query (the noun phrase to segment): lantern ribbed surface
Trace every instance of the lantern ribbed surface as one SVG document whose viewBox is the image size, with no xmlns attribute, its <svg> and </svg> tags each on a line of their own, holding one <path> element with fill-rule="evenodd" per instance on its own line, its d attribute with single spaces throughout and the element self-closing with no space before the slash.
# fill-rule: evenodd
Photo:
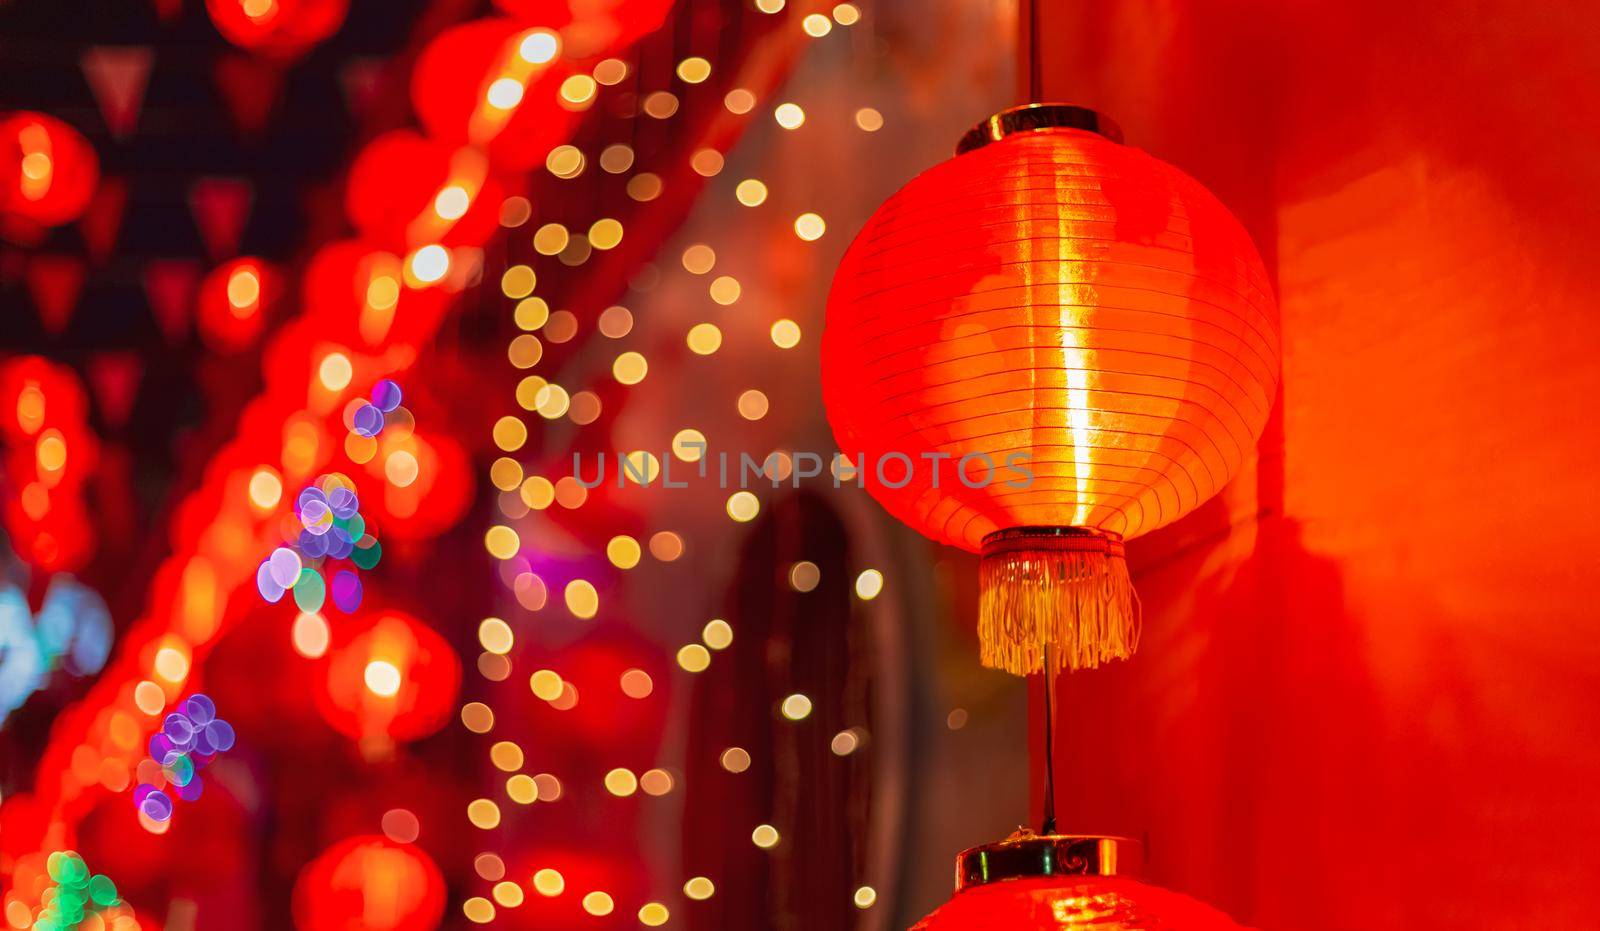
<svg viewBox="0 0 1600 931">
<path fill-rule="evenodd" d="M 1218 910 L 1183 895 L 1121 877 L 1062 877 L 1016 879 L 975 887 L 962 892 L 914 926 L 911 931 L 1045 931 L 1082 928 L 1100 931 L 1247 931 Z"/>
<path fill-rule="evenodd" d="M 1080 527 L 1125 540 L 1170 523 L 1216 493 L 1249 456 L 1273 402 L 1280 359 L 1276 308 L 1260 257 L 1239 222 L 1198 182 L 1144 152 L 1079 129 L 1049 128 L 1010 135 L 936 166 L 908 183 L 876 212 L 850 246 L 833 280 L 822 347 L 824 401 L 841 450 L 862 461 L 867 488 L 891 513 L 935 540 L 975 551 L 997 530 L 1022 527 Z"/>
</svg>

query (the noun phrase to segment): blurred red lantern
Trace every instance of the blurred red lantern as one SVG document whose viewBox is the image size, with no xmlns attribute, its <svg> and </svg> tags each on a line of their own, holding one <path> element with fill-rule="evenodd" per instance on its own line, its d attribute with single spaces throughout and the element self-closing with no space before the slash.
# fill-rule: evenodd
<svg viewBox="0 0 1600 931">
<path fill-rule="evenodd" d="M 1036 835 L 1022 831 L 1004 841 L 964 851 L 957 859 L 957 895 L 914 926 L 912 931 L 1042 931 L 1083 928 L 1105 931 L 1245 931 L 1219 910 L 1182 895 L 1138 882 L 1130 876 L 1139 869 L 1139 846 L 1127 839 L 1086 836 Z"/>
<path fill-rule="evenodd" d="M 442 145 L 406 129 L 384 134 L 368 143 L 353 163 L 346 191 L 347 212 L 364 237 L 385 248 L 400 251 L 430 243 L 477 245 L 487 240 L 496 231 L 504 191 L 490 175 L 486 158 L 475 147 Z"/>
<path fill-rule="evenodd" d="M 79 569 L 90 557 L 95 537 L 83 490 L 88 477 L 93 474 L 99 451 L 97 439 L 88 425 L 88 400 L 83 387 L 73 370 L 33 355 L 9 360 L 0 369 L 0 437 L 4 437 L 6 483 L 11 489 L 5 504 L 5 525 L 18 556 L 49 572 Z"/>
<path fill-rule="evenodd" d="M 441 921 L 445 905 L 445 885 L 441 872 L 428 855 L 413 845 L 395 843 L 378 835 L 350 837 L 330 847 L 303 868 L 295 884 L 292 906 L 298 931 L 432 931 Z"/>
<path fill-rule="evenodd" d="M 914 178 L 875 213 L 842 259 L 829 299 L 822 354 L 824 400 L 841 449 L 861 459 L 865 485 L 890 512 L 934 540 L 983 553 L 980 626 L 983 662 L 1016 673 L 1086 667 L 1131 654 L 1137 642 L 1137 606 L 1123 557 L 1123 541 L 1176 520 L 1216 493 L 1246 461 L 1273 405 L 1279 366 L 1277 311 L 1264 267 L 1246 231 L 1214 196 L 1178 170 L 1120 142 L 1120 133 L 1091 110 L 1038 104 L 1002 113 L 969 132 L 956 157 Z"/>
<path fill-rule="evenodd" d="M 98 185 L 99 167 L 95 150 L 80 133 L 62 121 L 41 113 L 19 111 L 0 121 L 0 213 L 9 218 L 40 226 L 55 226 L 74 220 L 83 213 Z"/>
<path fill-rule="evenodd" d="M 323 691 L 318 696 L 318 707 L 333 728 L 360 741 L 412 741 L 436 732 L 450 717 L 460 683 L 460 668 L 456 654 L 447 641 L 420 620 L 392 609 L 366 616 L 343 644 L 337 645 L 329 653 Z"/>
<path fill-rule="evenodd" d="M 567 136 L 578 115 L 556 105 L 559 85 L 572 71 L 559 54 L 560 45 L 552 33 L 503 18 L 488 18 L 462 24 L 437 35 L 420 54 L 412 77 L 411 94 L 420 121 L 430 137 L 454 145 L 469 143 L 482 146 L 495 166 L 522 172 L 542 164 L 550 147 Z"/>
<path fill-rule="evenodd" d="M 218 352 L 236 352 L 253 346 L 263 331 L 270 308 L 281 294 L 282 280 L 276 268 L 262 259 L 246 257 L 225 263 L 212 270 L 202 282 L 198 297 L 198 327 L 201 337 L 209 347 Z"/>
<path fill-rule="evenodd" d="M 582 54 L 593 54 L 605 49 L 615 50 L 657 29 L 672 6 L 671 0 L 495 0 L 495 5 L 506 13 L 530 25 L 561 29 L 565 38 L 580 48 Z"/>
<path fill-rule="evenodd" d="M 348 0 L 206 0 L 207 11 L 218 31 L 230 42 L 239 47 L 277 57 L 291 57 L 301 53 L 332 35 L 343 24 L 348 8 Z"/>
</svg>

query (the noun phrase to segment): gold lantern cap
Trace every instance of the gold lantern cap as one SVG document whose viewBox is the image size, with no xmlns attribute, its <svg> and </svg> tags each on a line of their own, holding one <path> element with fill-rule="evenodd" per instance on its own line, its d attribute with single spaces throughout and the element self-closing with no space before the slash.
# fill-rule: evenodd
<svg viewBox="0 0 1600 931">
<path fill-rule="evenodd" d="M 1124 141 L 1121 129 L 1113 120 L 1092 109 L 1064 103 L 1031 103 L 1006 109 L 984 120 L 965 133 L 957 145 L 956 154 L 961 155 L 1014 134 L 1049 129 L 1066 128 L 1092 132 L 1120 144 Z"/>
<path fill-rule="evenodd" d="M 1142 845 L 1134 840 L 1116 836 L 1039 834 L 1025 828 L 1020 829 L 1002 841 L 973 847 L 960 853 L 957 858 L 956 889 L 958 893 L 968 888 L 1007 880 L 1056 876 L 1112 876 L 1137 877 L 1142 869 Z"/>
</svg>

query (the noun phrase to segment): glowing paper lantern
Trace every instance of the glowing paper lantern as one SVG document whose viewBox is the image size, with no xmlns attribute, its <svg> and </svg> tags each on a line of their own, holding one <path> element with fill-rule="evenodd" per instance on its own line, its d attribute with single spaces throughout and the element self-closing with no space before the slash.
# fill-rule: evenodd
<svg viewBox="0 0 1600 931">
<path fill-rule="evenodd" d="M 398 844 L 378 835 L 351 837 L 328 848 L 300 872 L 293 894 L 294 925 L 302 931 L 346 931 L 357 927 L 371 931 L 429 931 L 439 926 L 445 906 L 445 884 L 439 869 L 423 851 L 408 844 Z"/>
<path fill-rule="evenodd" d="M 274 57 L 291 57 L 299 54 L 332 35 L 343 22 L 348 10 L 348 0 L 206 0 L 207 12 L 220 33 L 234 45 Z"/>
<path fill-rule="evenodd" d="M 957 857 L 956 896 L 912 927 L 912 931 L 1040 931 L 1085 928 L 1107 931 L 1245 931 L 1242 927 L 1217 910 L 1188 897 L 1136 881 L 1140 864 L 1140 845 L 1124 838 L 1068 835 L 1039 835 L 1023 830 L 1000 842 L 966 850 Z"/>
<path fill-rule="evenodd" d="M 450 719 L 460 680 L 460 668 L 456 653 L 438 633 L 414 617 L 393 610 L 357 622 L 357 632 L 346 642 L 330 650 L 324 687 L 318 698 L 319 710 L 335 729 L 355 739 L 413 740 L 434 733 Z"/>
<path fill-rule="evenodd" d="M 236 352 L 253 346 L 263 332 L 267 318 L 282 291 L 282 278 L 276 268 L 262 259 L 247 257 L 226 262 L 211 271 L 201 282 L 198 298 L 198 327 L 202 338 L 211 349 L 220 352 Z"/>
<path fill-rule="evenodd" d="M 550 148 L 565 138 L 578 115 L 555 105 L 559 84 L 572 72 L 557 51 L 559 44 L 528 42 L 536 34 L 548 33 L 505 18 L 486 18 L 465 23 L 440 33 L 422 51 L 412 77 L 411 94 L 418 117 L 429 137 L 454 145 L 469 143 L 484 146 L 494 165 L 523 171 L 543 163 Z"/>
<path fill-rule="evenodd" d="M 822 344 L 823 396 L 840 448 L 862 465 L 862 482 L 890 512 L 936 541 L 983 553 L 980 629 L 983 663 L 1019 674 L 1087 667 L 1132 654 L 1138 636 L 1138 610 L 1124 560 L 1123 541 L 1178 519 L 1217 492 L 1245 463 L 1273 404 L 1279 365 L 1277 313 L 1264 268 L 1245 230 L 1211 193 L 1178 170 L 1122 143 L 1116 129 L 1089 110 L 1042 104 L 1001 113 L 967 135 L 957 157 L 920 174 L 880 207 L 849 248 L 834 279 Z"/>
<path fill-rule="evenodd" d="M 74 220 L 83 213 L 98 185 L 98 160 L 94 150 L 83 136 L 66 123 L 41 113 L 18 112 L 0 121 L 0 214 L 39 226 L 55 226 Z"/>
</svg>

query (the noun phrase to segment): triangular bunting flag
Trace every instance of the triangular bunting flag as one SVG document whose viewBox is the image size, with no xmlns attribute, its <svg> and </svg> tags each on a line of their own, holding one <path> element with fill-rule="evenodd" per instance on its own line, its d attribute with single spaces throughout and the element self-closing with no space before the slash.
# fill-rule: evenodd
<svg viewBox="0 0 1600 931">
<path fill-rule="evenodd" d="M 263 130 L 280 95 L 283 83 L 283 70 L 278 64 L 242 54 L 229 54 L 221 57 L 216 61 L 215 81 L 239 130 L 246 136 L 256 136 Z"/>
<path fill-rule="evenodd" d="M 248 180 L 237 178 L 203 178 L 192 184 L 189 195 L 190 207 L 207 251 L 215 261 L 233 256 L 237 253 L 253 199 L 253 187 Z"/>
<path fill-rule="evenodd" d="M 151 261 L 146 267 L 143 278 L 146 296 L 156 322 L 169 344 L 179 344 L 187 334 L 194 295 L 200 273 L 197 261 L 184 259 Z"/>
<path fill-rule="evenodd" d="M 76 256 L 54 255 L 36 255 L 30 260 L 27 272 L 27 283 L 39 312 L 42 325 L 47 332 L 58 335 L 66 330 L 82 290 L 85 274 L 86 263 Z"/>
<path fill-rule="evenodd" d="M 80 64 L 106 124 L 115 138 L 124 139 L 137 124 L 153 62 L 153 51 L 147 46 L 99 46 L 88 49 L 81 57 Z"/>
<path fill-rule="evenodd" d="M 124 179 L 107 177 L 102 180 L 87 209 L 79 221 L 79 229 L 90 256 L 97 263 L 104 262 L 112 250 L 124 216 L 128 191 Z"/>
<path fill-rule="evenodd" d="M 109 352 L 95 355 L 89 361 L 88 378 L 94 392 L 96 404 L 106 424 L 113 427 L 121 427 L 130 415 L 142 374 L 143 364 L 137 355 L 131 352 Z"/>
<path fill-rule="evenodd" d="M 340 70 L 340 81 L 344 94 L 347 108 L 352 115 L 359 116 L 366 114 L 377 93 L 384 63 L 381 59 L 367 57 L 352 59 Z"/>
</svg>

